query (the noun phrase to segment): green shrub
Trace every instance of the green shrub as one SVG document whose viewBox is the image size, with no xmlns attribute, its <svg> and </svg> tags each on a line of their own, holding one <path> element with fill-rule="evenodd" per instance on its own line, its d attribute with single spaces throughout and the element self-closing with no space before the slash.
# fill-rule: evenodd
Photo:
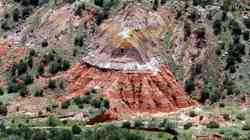
<svg viewBox="0 0 250 140">
<path fill-rule="evenodd" d="M 29 57 L 33 57 L 36 56 L 36 51 L 33 49 L 32 48 L 29 52 Z"/>
<path fill-rule="evenodd" d="M 108 125 L 103 127 L 99 127 L 89 130 L 91 131 L 83 131 L 83 136 L 86 137 L 86 140 L 145 140 L 145 138 L 143 134 L 137 131 L 133 131 L 126 129 L 121 128 L 113 125 Z"/>
<path fill-rule="evenodd" d="M 82 11 L 86 9 L 86 7 L 84 3 L 80 3 L 82 4 L 77 5 L 77 7 L 75 11 L 74 15 L 82 17 Z"/>
<path fill-rule="evenodd" d="M 102 101 L 102 105 L 104 108 L 109 109 L 110 108 L 110 104 L 108 99 L 103 99 Z"/>
<path fill-rule="evenodd" d="M 84 40 L 84 36 L 83 35 L 79 35 L 75 37 L 74 41 L 74 45 L 77 46 L 82 47 L 84 45 L 83 38 Z"/>
<path fill-rule="evenodd" d="M 185 83 L 185 91 L 189 93 L 190 93 L 195 89 L 194 80 L 192 79 L 188 79 L 190 80 L 186 80 Z"/>
<path fill-rule="evenodd" d="M 33 57 L 29 56 L 26 58 L 27 64 L 31 69 L 33 66 Z"/>
<path fill-rule="evenodd" d="M 191 75 L 194 77 L 197 75 L 202 73 L 202 64 L 194 64 L 193 66 L 192 64 L 191 71 Z"/>
<path fill-rule="evenodd" d="M 223 4 L 221 8 L 226 11 L 229 11 L 230 10 L 232 5 L 232 1 L 230 0 L 223 0 Z"/>
<path fill-rule="evenodd" d="M 78 51 L 75 47 L 73 50 L 73 54 L 71 55 L 76 56 L 77 55 Z"/>
<path fill-rule="evenodd" d="M 53 62 L 49 64 L 49 71 L 51 74 L 55 74 L 60 71 L 61 68 L 59 63 L 57 62 Z"/>
<path fill-rule="evenodd" d="M 47 40 L 43 40 L 41 44 L 42 47 L 47 47 L 48 45 L 48 44 Z"/>
<path fill-rule="evenodd" d="M 62 103 L 61 107 L 62 109 L 66 109 L 70 106 L 71 102 L 70 101 L 66 101 Z"/>
<path fill-rule="evenodd" d="M 66 60 L 63 60 L 62 68 L 64 71 L 70 68 L 70 62 Z"/>
<path fill-rule="evenodd" d="M 82 104 L 82 101 L 80 96 L 74 98 L 74 102 L 77 106 L 78 105 Z"/>
<path fill-rule="evenodd" d="M 68 120 L 64 120 L 62 121 L 63 125 L 67 125 L 68 124 Z"/>
<path fill-rule="evenodd" d="M 224 108 L 225 106 L 225 104 L 224 103 L 220 103 L 219 106 L 220 108 Z"/>
<path fill-rule="evenodd" d="M 159 125 L 162 127 L 166 130 L 173 129 L 175 129 L 177 126 L 176 122 L 168 119 L 164 119 L 162 123 Z"/>
<path fill-rule="evenodd" d="M 84 105 L 82 104 L 78 104 L 80 105 L 77 105 L 79 109 L 83 109 L 84 107 Z"/>
<path fill-rule="evenodd" d="M 18 22 L 20 17 L 20 12 L 18 8 L 15 8 L 13 11 L 13 20 L 14 22 Z"/>
<path fill-rule="evenodd" d="M 19 91 L 23 89 L 24 88 L 26 87 L 22 84 L 19 84 L 12 81 L 11 80 L 8 84 L 8 88 L 7 89 L 8 93 L 14 93 Z"/>
<path fill-rule="evenodd" d="M 230 119 L 230 115 L 228 114 L 223 114 L 223 116 L 224 120 L 229 121 Z"/>
<path fill-rule="evenodd" d="M 23 88 L 19 91 L 20 96 L 22 97 L 26 97 L 29 93 L 27 88 L 25 87 Z"/>
<path fill-rule="evenodd" d="M 97 14 L 95 18 L 96 18 L 96 24 L 99 25 L 101 24 L 103 20 L 107 19 L 109 15 L 109 12 L 107 11 L 99 11 L 101 10 L 97 11 Z"/>
<path fill-rule="evenodd" d="M 58 120 L 59 119 L 53 116 L 49 116 L 47 120 L 47 125 L 53 127 L 57 126 L 58 125 L 60 121 Z"/>
<path fill-rule="evenodd" d="M 7 105 L 4 105 L 2 102 L 0 105 L 0 115 L 6 116 L 8 112 Z"/>
<path fill-rule="evenodd" d="M 242 127 L 242 130 L 248 130 L 249 132 L 250 128 L 250 121 L 249 120 L 247 121 L 246 122 Z"/>
<path fill-rule="evenodd" d="M 250 37 L 250 31 L 246 31 L 244 32 L 243 33 L 243 39 L 246 41 L 248 41 Z"/>
<path fill-rule="evenodd" d="M 2 122 L 0 124 L 0 130 L 1 132 L 5 132 L 6 128 L 5 124 Z"/>
<path fill-rule="evenodd" d="M 244 18 L 244 23 L 247 28 L 250 29 L 250 17 L 249 17 L 245 19 Z"/>
<path fill-rule="evenodd" d="M 194 111 L 190 111 L 189 114 L 190 117 L 196 117 L 197 115 L 198 114 Z"/>
<path fill-rule="evenodd" d="M 204 7 L 209 4 L 211 4 L 211 1 L 209 0 L 193 0 L 193 5 L 196 6 L 200 5 L 200 6 Z"/>
<path fill-rule="evenodd" d="M 98 6 L 103 7 L 104 5 L 104 0 L 94 0 L 94 4 Z"/>
<path fill-rule="evenodd" d="M 98 98 L 95 98 L 91 100 L 91 105 L 95 107 L 96 108 L 101 108 L 102 101 Z"/>
<path fill-rule="evenodd" d="M 126 121 L 122 123 L 122 127 L 125 128 L 130 128 L 130 124 L 131 125 L 129 121 Z"/>
<path fill-rule="evenodd" d="M 27 85 L 32 84 L 34 80 L 32 75 L 30 74 L 25 74 L 22 79 L 23 80 L 25 85 Z"/>
<path fill-rule="evenodd" d="M 213 23 L 214 34 L 216 35 L 220 34 L 221 30 L 221 20 L 217 20 L 219 19 L 215 20 L 214 25 Z"/>
<path fill-rule="evenodd" d="M 159 2 L 158 0 L 154 0 L 153 5 L 153 10 L 157 11 L 156 10 L 158 9 L 159 5 L 158 6 Z"/>
<path fill-rule="evenodd" d="M 63 90 L 65 88 L 65 84 L 63 80 L 62 80 L 60 81 L 59 82 L 59 88 Z"/>
<path fill-rule="evenodd" d="M 37 68 L 37 73 L 40 75 L 44 74 L 44 66 L 41 64 L 39 64 Z"/>
<path fill-rule="evenodd" d="M 80 134 L 82 130 L 81 129 L 78 125 L 74 125 L 73 124 L 72 129 L 73 134 Z"/>
<path fill-rule="evenodd" d="M 215 103 L 219 101 L 220 100 L 220 96 L 217 92 L 215 93 L 214 93 L 210 95 L 210 99 L 211 103 Z"/>
<path fill-rule="evenodd" d="M 3 88 L 0 87 L 0 96 L 4 95 L 4 91 Z"/>
<path fill-rule="evenodd" d="M 230 22 L 230 26 L 232 33 L 232 35 L 237 36 L 237 35 L 241 35 L 242 31 L 240 25 L 237 21 L 233 20 Z"/>
<path fill-rule="evenodd" d="M 184 124 L 184 129 L 188 129 L 191 128 L 193 124 L 191 122 L 187 122 L 189 123 Z"/>
<path fill-rule="evenodd" d="M 31 138 L 33 140 L 47 140 L 47 135 L 46 131 L 42 130 L 37 130 L 33 132 Z"/>
<path fill-rule="evenodd" d="M 57 139 L 62 140 L 72 140 L 73 139 L 73 135 L 71 130 L 66 129 L 62 129 L 59 134 L 59 138 Z"/>
<path fill-rule="evenodd" d="M 48 83 L 48 88 L 53 89 L 57 88 L 56 87 L 56 82 L 57 81 L 53 80 L 50 79 Z"/>
<path fill-rule="evenodd" d="M 232 135 L 234 138 L 238 138 L 240 135 L 241 134 L 237 131 L 233 131 L 232 134 Z"/>
<path fill-rule="evenodd" d="M 19 64 L 16 65 L 17 69 L 18 76 L 19 75 L 24 74 L 28 69 L 28 65 L 26 61 L 25 60 L 21 60 Z"/>
<path fill-rule="evenodd" d="M 219 128 L 220 127 L 218 123 L 214 121 L 210 121 L 207 125 L 207 128 L 212 128 L 210 129 Z"/>
<path fill-rule="evenodd" d="M 210 88 L 206 87 L 204 87 L 202 91 L 201 96 L 199 100 L 202 104 L 203 103 L 208 99 L 209 99 L 210 93 Z"/>
<path fill-rule="evenodd" d="M 138 119 L 134 121 L 134 126 L 137 128 L 143 127 L 143 125 L 144 125 L 142 120 L 140 119 Z"/>
<path fill-rule="evenodd" d="M 36 89 L 34 96 L 37 97 L 43 97 L 44 96 L 43 93 L 44 91 L 41 89 L 37 90 Z"/>
<path fill-rule="evenodd" d="M 237 119 L 242 121 L 246 119 L 245 116 L 245 114 L 241 113 L 236 116 Z"/>
</svg>

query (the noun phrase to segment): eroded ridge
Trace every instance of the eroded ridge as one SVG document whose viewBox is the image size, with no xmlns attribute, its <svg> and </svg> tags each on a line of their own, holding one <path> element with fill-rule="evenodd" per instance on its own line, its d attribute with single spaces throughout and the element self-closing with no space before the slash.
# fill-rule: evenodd
<svg viewBox="0 0 250 140">
<path fill-rule="evenodd" d="M 96 89 L 99 95 L 107 98 L 110 103 L 110 109 L 105 113 L 107 118 L 111 114 L 116 115 L 127 112 L 133 113 L 144 112 L 154 113 L 159 112 L 172 112 L 178 109 L 195 105 L 195 102 L 190 99 L 169 69 L 167 65 L 160 63 L 164 53 L 163 37 L 165 33 L 173 31 L 172 23 L 174 20 L 174 13 L 166 9 L 161 9 L 157 12 L 150 11 L 152 9 L 143 8 L 138 4 L 132 4 L 134 5 L 129 5 L 114 17 L 104 22 L 100 27 L 99 33 L 94 38 L 95 41 L 90 45 L 91 49 L 87 56 L 83 57 L 81 64 L 76 65 L 68 72 L 69 80 L 68 90 L 69 94 L 65 96 L 60 97 L 61 100 L 69 100 L 78 96 L 83 96 L 91 90 Z"/>
<path fill-rule="evenodd" d="M 82 59 L 85 63 L 101 68 L 109 69 L 122 70 L 128 70 L 132 71 L 139 70 L 148 70 L 155 71 L 159 70 L 160 60 L 163 54 L 162 49 L 164 49 L 162 39 L 167 31 L 171 31 L 173 29 L 174 13 L 169 10 L 163 9 L 158 12 L 152 12 L 151 8 L 146 8 L 137 4 L 131 4 L 124 9 L 120 11 L 117 15 L 112 18 L 107 20 L 100 26 L 99 33 L 96 35 L 94 43 L 91 46 L 92 50 L 88 54 L 87 56 Z"/>
</svg>

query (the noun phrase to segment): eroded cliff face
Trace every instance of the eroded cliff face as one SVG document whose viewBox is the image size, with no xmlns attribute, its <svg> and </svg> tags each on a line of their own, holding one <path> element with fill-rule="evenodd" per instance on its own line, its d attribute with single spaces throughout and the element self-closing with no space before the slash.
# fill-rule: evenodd
<svg viewBox="0 0 250 140">
<path fill-rule="evenodd" d="M 195 105 L 195 102 L 188 97 L 169 69 L 168 66 L 161 62 L 161 60 L 164 56 L 164 43 L 163 39 L 166 32 L 172 32 L 175 12 L 174 13 L 167 9 L 161 9 L 157 12 L 152 11 L 150 8 L 146 8 L 138 4 L 132 3 L 118 13 L 118 15 L 106 21 L 100 26 L 99 33 L 94 37 L 95 39 L 91 45 L 91 49 L 88 55 L 83 58 L 81 64 L 77 64 L 70 70 L 66 74 L 69 80 L 68 89 L 69 94 L 58 98 L 63 101 L 71 99 L 78 96 L 83 96 L 92 89 L 96 89 L 98 94 L 107 98 L 110 103 L 110 107 L 108 111 L 103 113 L 104 119 L 104 120 L 121 118 L 121 114 L 128 113 L 130 114 L 146 112 L 150 113 L 165 112 L 172 112 L 178 109 Z M 92 118 L 99 121 L 102 117 Z"/>
<path fill-rule="evenodd" d="M 100 69 L 86 64 L 79 64 L 72 68 L 69 75 L 71 76 L 70 81 L 68 88 L 69 95 L 59 98 L 63 100 L 68 100 L 78 96 L 82 96 L 83 95 L 92 89 L 95 88 L 101 96 L 104 96 L 108 98 L 111 104 L 111 108 L 115 111 L 120 112 L 170 112 L 175 111 L 179 108 L 187 107 L 192 105 L 195 103 L 187 97 L 183 89 L 177 82 L 175 78 L 166 65 L 162 65 L 160 68 L 160 72 L 156 73 L 146 72 L 129 73 L 120 71 Z"/>
<path fill-rule="evenodd" d="M 13 46 L 8 43 L 4 41 L 0 41 L 0 58 L 2 62 L 1 66 L 3 66 L 3 70 L 7 70 L 14 64 L 12 63 L 16 63 L 20 61 L 24 56 L 24 54 L 26 54 L 28 50 L 27 48 L 23 47 L 19 47 Z"/>
</svg>

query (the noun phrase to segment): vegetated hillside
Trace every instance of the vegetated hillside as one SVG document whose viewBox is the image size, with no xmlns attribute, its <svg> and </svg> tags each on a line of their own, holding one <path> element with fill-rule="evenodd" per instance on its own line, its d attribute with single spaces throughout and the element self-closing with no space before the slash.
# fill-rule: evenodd
<svg viewBox="0 0 250 140">
<path fill-rule="evenodd" d="M 77 119 L 87 123 L 89 118 L 95 118 L 91 121 L 100 121 L 95 117 L 109 109 L 113 102 L 108 98 L 99 96 L 97 89 L 88 90 L 86 96 L 77 97 L 72 100 L 61 102 L 60 98 L 70 96 L 69 91 L 75 88 L 78 93 L 83 88 L 89 89 L 88 84 L 82 86 L 81 77 L 77 83 L 68 78 L 73 75 L 83 77 L 83 81 L 87 79 L 82 74 L 81 67 L 79 63 L 90 51 L 94 42 L 103 39 L 95 37 L 107 23 L 128 5 L 133 2 L 161 14 L 164 8 L 171 10 L 175 15 L 173 23 L 169 30 L 164 30 L 165 37 L 159 38 L 165 46 L 161 60 L 163 64 L 168 64 L 170 70 L 192 99 L 199 101 L 202 111 L 181 112 L 177 113 L 178 127 L 191 128 L 191 130 L 185 130 L 177 137 L 189 137 L 187 133 L 194 132 L 193 136 L 208 135 L 218 131 L 220 137 L 238 139 L 249 138 L 245 130 L 249 130 L 249 121 L 245 121 L 248 111 L 250 87 L 250 45 L 249 41 L 250 29 L 250 8 L 248 0 L 154 0 L 150 1 L 112 0 L 0 0 L 0 92 L 1 96 L 0 113 L 4 118 L 7 126 L 11 123 L 15 125 L 21 124 L 44 127 L 44 121 L 50 125 L 64 125 L 57 118 Z M 142 118 L 146 120 L 131 120 L 123 124 L 125 128 L 168 130 L 173 124 L 165 120 L 149 120 Z M 171 137 L 165 135 L 159 136 L 149 133 L 131 133 L 121 128 L 119 137 L 124 137 L 124 132 L 138 139 L 166 139 Z M 24 137 L 20 134 L 8 133 L 3 131 L 0 136 L 10 135 Z M 65 132 L 64 134 L 72 138 L 71 132 Z M 35 119 L 28 124 L 26 120 L 31 118 Z M 54 114 L 56 117 L 50 117 L 46 120 L 42 119 Z M 33 130 L 36 135 L 41 135 L 39 131 Z M 146 98 L 141 101 L 137 100 L 139 104 L 145 102 Z M 157 117 L 167 117 L 161 114 L 156 114 Z M 34 139 L 35 136 L 31 135 L 26 139 Z M 65 137 L 56 134 L 51 137 Z M 92 130 L 94 139 L 96 130 Z M 102 44 L 110 44 L 108 40 Z M 124 114 L 125 117 L 130 118 L 128 114 Z M 106 130 L 119 128 L 104 128 Z M 214 131 L 209 127 L 216 127 Z M 145 138 L 138 135 L 145 135 Z M 125 98 L 122 102 L 127 102 Z M 51 132 L 41 132 L 47 134 Z M 86 133 L 82 134 L 86 138 Z"/>
<path fill-rule="evenodd" d="M 190 6 L 192 1 L 186 3 L 182 2 L 176 3 L 177 11 L 179 16 L 177 21 L 178 27 L 176 31 L 172 36 L 172 44 L 168 45 L 172 60 L 169 63 L 178 77 L 184 82 L 186 90 L 196 98 L 201 101 L 206 100 L 209 96 L 212 102 L 217 101 L 217 99 L 224 98 L 228 95 L 244 94 L 249 93 L 249 72 L 247 66 L 249 63 L 249 30 L 246 23 L 249 17 L 249 12 L 249 7 L 239 2 L 224 3 L 221 7 L 218 7 L 219 3 L 210 4 L 210 3 L 195 1 L 195 7 Z"/>
</svg>

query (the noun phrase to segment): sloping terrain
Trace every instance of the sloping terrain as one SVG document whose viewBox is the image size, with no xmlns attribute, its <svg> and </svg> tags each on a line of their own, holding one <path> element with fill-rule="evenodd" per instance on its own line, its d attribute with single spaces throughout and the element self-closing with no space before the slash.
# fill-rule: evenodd
<svg viewBox="0 0 250 140">
<path fill-rule="evenodd" d="M 173 74 L 169 71 L 167 66 L 160 62 L 162 56 L 163 58 L 164 47 L 160 39 L 164 30 L 168 30 L 173 22 L 174 16 L 170 10 L 162 9 L 160 13 L 165 15 L 163 19 L 160 14 L 159 14 L 134 3 L 132 3 L 120 11 L 119 14 L 111 19 L 107 19 L 101 26 L 100 30 L 96 37 L 95 37 L 97 41 L 93 42 L 92 47 L 87 56 L 82 59 L 82 66 L 77 66 L 71 70 L 73 75 L 69 74 L 71 76 L 68 88 L 69 95 L 64 96 L 59 99 L 64 100 L 68 100 L 78 96 L 82 96 L 93 89 L 97 89 L 97 93 L 107 97 L 110 103 L 110 109 L 119 114 L 129 112 L 170 112 L 175 111 L 179 108 L 188 107 L 193 105 L 196 103 L 185 95 L 184 89 L 177 83 Z"/>
<path fill-rule="evenodd" d="M 250 83 L 250 9 L 249 0 L 0 0 L 0 139 L 12 139 L 35 140 L 39 139 L 80 140 L 104 140 L 119 139 L 130 140 L 203 139 L 249 140 L 250 121 L 249 119 Z"/>
</svg>

